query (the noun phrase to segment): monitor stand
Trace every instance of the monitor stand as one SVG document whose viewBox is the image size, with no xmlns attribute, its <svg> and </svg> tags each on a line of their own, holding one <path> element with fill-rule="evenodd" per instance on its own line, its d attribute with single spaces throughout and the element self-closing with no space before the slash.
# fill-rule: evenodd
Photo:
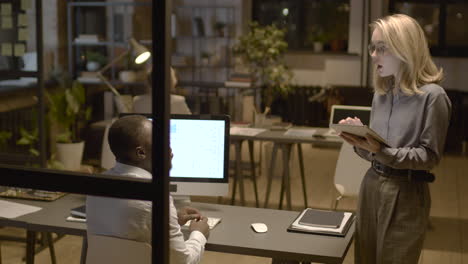
<svg viewBox="0 0 468 264">
<path fill-rule="evenodd" d="M 192 205 L 191 204 L 191 201 L 190 196 L 186 195 L 173 195 L 174 205 L 177 209 Z"/>
</svg>

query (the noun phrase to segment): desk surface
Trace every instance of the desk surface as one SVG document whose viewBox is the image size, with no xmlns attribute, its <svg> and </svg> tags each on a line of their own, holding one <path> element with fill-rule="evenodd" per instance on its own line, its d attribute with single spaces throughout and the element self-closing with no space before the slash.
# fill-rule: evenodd
<svg viewBox="0 0 468 264">
<path fill-rule="evenodd" d="M 246 135 L 231 134 L 230 137 L 233 140 L 252 140 L 267 141 L 271 141 L 279 143 L 326 143 L 335 145 L 339 145 L 344 141 L 340 138 L 335 136 L 322 136 L 302 137 L 286 135 L 285 134 L 286 131 L 281 131 L 271 130 L 267 130 L 258 134 L 254 136 Z M 305 129 L 309 130 L 312 129 L 316 130 L 317 134 L 323 135 L 330 129 L 321 127 L 298 127 L 291 127 L 294 129 Z"/>
<path fill-rule="evenodd" d="M 349 247 L 351 243 L 354 232 L 354 223 L 345 237 L 339 237 L 287 232 L 287 228 L 297 216 L 299 212 L 279 210 L 242 207 L 212 204 L 198 203 L 192 203 L 192 206 L 199 209 L 208 216 L 219 217 L 223 220 L 212 230 L 206 246 L 207 250 L 229 253 L 250 255 L 281 259 L 288 259 L 326 263 L 342 263 Z M 251 229 L 250 224 L 256 222 L 260 222 L 265 223 L 268 227 L 268 232 L 264 233 L 256 233 Z"/>
<path fill-rule="evenodd" d="M 198 208 L 204 215 L 223 218 L 221 222 L 212 230 L 206 246 L 207 250 L 229 253 L 251 255 L 271 258 L 300 260 L 327 263 L 342 263 L 349 247 L 354 233 L 354 223 L 345 238 L 337 237 L 287 232 L 287 228 L 297 216 L 299 212 L 222 205 L 201 203 L 191 203 L 193 207 Z M 11 201 L 42 207 L 40 211 L 13 219 L 0 218 L 0 225 L 20 227 L 35 231 L 55 232 L 81 236 L 86 236 L 86 223 L 66 222 L 66 218 L 69 214 L 70 209 L 84 204 L 85 198 L 81 195 L 71 194 L 52 202 L 20 200 L 16 199 Z M 250 224 L 255 222 L 264 222 L 270 230 L 266 233 L 256 233 L 251 229 Z"/>
<path fill-rule="evenodd" d="M 41 207 L 42 210 L 13 219 L 0 218 L 0 225 L 21 227 L 27 229 L 35 231 L 54 232 L 73 235 L 84 236 L 86 235 L 86 224 L 82 223 L 72 222 L 65 221 L 70 214 L 70 209 L 75 208 L 85 203 L 85 197 L 81 195 L 68 194 L 54 201 L 39 201 L 16 199 L 3 199 L 13 202 Z"/>
</svg>

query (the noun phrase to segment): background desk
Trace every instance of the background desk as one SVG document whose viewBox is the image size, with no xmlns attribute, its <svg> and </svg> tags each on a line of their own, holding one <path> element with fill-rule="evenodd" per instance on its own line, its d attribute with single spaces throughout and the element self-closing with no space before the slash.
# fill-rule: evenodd
<svg viewBox="0 0 468 264">
<path fill-rule="evenodd" d="M 352 240 L 354 232 L 354 223 L 345 238 L 288 232 L 285 230 L 300 212 L 274 210 L 201 203 L 193 203 L 192 206 L 201 210 L 204 215 L 223 218 L 221 222 L 212 230 L 206 246 L 206 250 L 237 254 L 241 254 L 281 259 L 286 259 L 328 263 L 342 263 Z M 84 196 L 71 194 L 52 202 L 44 202 L 20 200 L 13 201 L 43 207 L 40 211 L 13 219 L 6 219 L 0 218 L 0 225 L 21 227 L 27 229 L 30 236 L 33 232 L 41 231 L 75 235 L 86 237 L 86 224 L 65 221 L 71 209 L 84 204 Z M 262 222 L 268 225 L 269 232 L 261 234 L 255 233 L 249 226 L 254 222 Z M 85 259 L 86 247 L 86 239 L 84 239 L 82 254 L 82 264 Z M 28 254 L 27 264 L 34 263 L 34 255 Z"/>
<path fill-rule="evenodd" d="M 341 138 L 337 137 L 302 137 L 286 135 L 284 131 L 275 131 L 267 130 L 254 136 L 230 134 L 231 143 L 234 143 L 236 148 L 235 155 L 236 162 L 235 173 L 235 179 L 233 189 L 232 205 L 234 203 L 234 199 L 237 182 L 239 182 L 241 204 L 244 205 L 244 195 L 243 176 L 241 172 L 241 149 L 243 141 L 248 141 L 251 166 L 254 179 L 254 185 L 257 203 L 258 203 L 257 192 L 255 178 L 255 173 L 253 165 L 253 141 L 266 141 L 273 142 L 273 149 L 271 154 L 266 193 L 264 207 L 268 206 L 270 192 L 273 174 L 275 167 L 278 149 L 282 152 L 283 172 L 279 205 L 279 209 L 282 209 L 283 193 L 286 193 L 287 208 L 291 211 L 290 167 L 289 167 L 291 152 L 294 145 L 297 144 L 298 155 L 304 200 L 304 208 L 308 207 L 307 199 L 306 182 L 304 171 L 304 163 L 301 144 L 305 143 L 318 144 L 323 144 L 335 146 L 340 146 L 343 142 Z M 292 127 L 295 129 L 315 129 L 317 134 L 324 135 L 328 128 L 304 127 Z"/>
</svg>

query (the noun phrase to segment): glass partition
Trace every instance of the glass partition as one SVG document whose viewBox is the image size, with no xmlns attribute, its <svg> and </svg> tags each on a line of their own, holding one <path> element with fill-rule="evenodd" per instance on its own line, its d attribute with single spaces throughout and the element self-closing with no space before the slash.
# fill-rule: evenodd
<svg viewBox="0 0 468 264">
<path fill-rule="evenodd" d="M 133 1 L 87 1 L 1 0 L 0 5 L 0 175 L 0 200 L 7 198 L 20 198 L 13 201 L 19 204 L 31 204 L 42 208 L 25 218 L 15 218 L 10 221 L 2 221 L 2 226 L 14 225 L 27 229 L 27 238 L 21 239 L 28 242 L 27 250 L 35 249 L 36 232 L 45 230 L 38 227 L 44 225 L 55 229 L 42 235 L 44 244 L 56 238 L 57 229 L 67 225 L 65 233 L 85 237 L 87 226 L 83 222 L 67 219 L 69 210 L 86 203 L 86 194 L 107 199 L 144 201 L 148 204 L 157 199 L 160 203 L 148 212 L 147 223 L 150 228 L 157 221 L 157 227 L 146 230 L 147 242 L 157 233 L 159 243 L 148 252 L 151 259 L 151 252 L 159 252 L 153 259 L 153 263 L 162 263 L 167 259 L 168 199 L 168 155 L 158 159 L 149 157 L 151 166 L 157 168 L 143 179 L 108 175 L 102 161 L 109 128 L 119 115 L 114 101 L 122 95 L 135 96 L 147 91 L 147 79 L 152 67 L 157 70 L 153 75 L 154 84 L 164 88 L 153 92 L 159 100 L 165 100 L 165 80 L 170 75 L 163 72 L 170 67 L 163 55 L 169 50 L 169 45 L 160 45 L 154 52 L 152 39 L 155 31 L 159 32 L 157 38 L 160 44 L 167 39 L 164 28 L 169 25 L 165 17 L 170 7 L 170 1 L 137 0 Z M 151 148 L 168 150 L 168 126 L 167 109 L 157 108 L 159 118 L 153 122 L 158 129 L 149 132 L 148 138 L 153 138 Z M 130 44 L 132 39 L 154 53 L 157 60 L 149 60 L 144 67 L 137 67 L 131 62 L 137 50 Z M 110 75 L 112 79 L 108 84 L 97 73 L 110 62 L 113 66 Z M 130 71 L 140 80 L 120 78 L 121 73 Z M 73 261 L 77 263 L 81 252 L 70 249 Z M 118 63 L 112 64 L 122 53 L 129 54 Z M 63 208 L 59 220 L 55 214 L 58 207 Z M 27 252 L 27 264 L 35 257 Z M 115 87 L 118 93 L 112 93 L 109 84 Z M 11 263 L 21 262 L 22 255 Z M 158 181 L 151 181 L 153 172 Z M 121 221 L 128 221 L 127 216 L 122 216 Z M 159 15 L 153 20 L 153 12 Z M 84 82 L 78 77 L 86 77 Z M 19 244 L 23 251 L 25 245 Z M 157 1 L 157 8 L 152 7 Z M 74 12 L 75 7 L 81 11 Z M 80 247 L 82 243 L 74 243 Z"/>
</svg>

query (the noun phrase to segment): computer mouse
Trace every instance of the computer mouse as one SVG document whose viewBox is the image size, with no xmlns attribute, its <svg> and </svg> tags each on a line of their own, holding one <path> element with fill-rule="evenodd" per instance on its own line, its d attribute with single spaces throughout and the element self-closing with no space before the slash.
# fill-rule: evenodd
<svg viewBox="0 0 468 264">
<path fill-rule="evenodd" d="M 268 231 L 268 228 L 266 224 L 262 223 L 252 223 L 251 226 L 254 231 L 258 233 L 264 233 Z"/>
</svg>

